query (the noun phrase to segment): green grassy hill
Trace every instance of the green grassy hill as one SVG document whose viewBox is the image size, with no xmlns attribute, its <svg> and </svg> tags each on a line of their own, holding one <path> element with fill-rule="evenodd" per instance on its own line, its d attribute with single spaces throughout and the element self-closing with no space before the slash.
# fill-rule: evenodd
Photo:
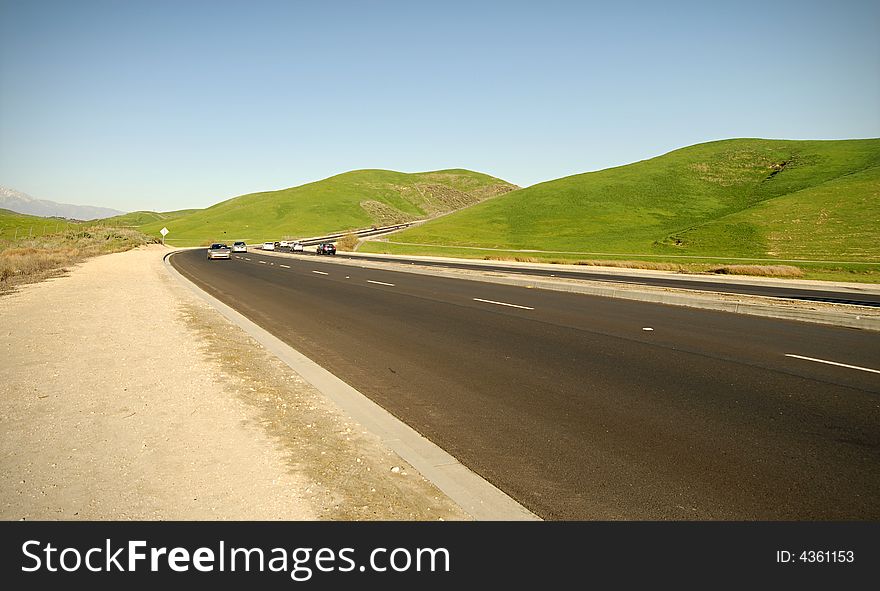
<svg viewBox="0 0 880 591">
<path fill-rule="evenodd" d="M 168 212 L 140 211 L 132 212 L 108 218 L 101 220 L 103 225 L 118 227 L 138 227 L 153 223 L 163 223 L 200 211 L 197 209 L 187 209 Z"/>
<path fill-rule="evenodd" d="M 834 260 L 880 263 L 880 140 L 803 141 L 738 139 L 699 144 L 629 165 L 554 180 L 518 190 L 389 237 L 394 243 L 370 242 L 362 250 L 376 252 L 452 254 L 483 257 L 491 252 L 471 248 L 548 251 L 529 254 L 536 257 L 583 258 L 587 255 L 676 260 L 680 257 Z"/>
<path fill-rule="evenodd" d="M 0 240 L 9 241 L 32 237 L 41 236 L 62 231 L 70 227 L 78 227 L 80 223 L 58 218 L 49 218 L 17 213 L 4 209 L 0 209 Z"/>
<path fill-rule="evenodd" d="M 380 170 L 362 170 L 345 173 L 320 181 L 288 189 L 244 195 L 227 200 L 205 209 L 192 211 L 171 219 L 146 220 L 136 226 L 143 232 L 156 236 L 164 225 L 170 230 L 166 241 L 175 245 L 196 245 L 218 240 L 243 240 L 253 243 L 271 239 L 305 237 L 331 232 L 404 222 L 451 211 L 515 189 L 514 185 L 484 174 L 457 169 L 411 174 Z"/>
</svg>

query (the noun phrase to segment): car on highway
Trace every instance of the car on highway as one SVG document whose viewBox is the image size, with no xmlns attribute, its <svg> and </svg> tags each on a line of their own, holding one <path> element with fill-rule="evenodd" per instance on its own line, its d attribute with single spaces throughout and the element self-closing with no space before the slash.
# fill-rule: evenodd
<svg viewBox="0 0 880 591">
<path fill-rule="evenodd" d="M 273 242 L 264 242 L 262 245 L 262 250 L 275 250 L 275 243 Z"/>
<path fill-rule="evenodd" d="M 295 242 L 291 243 L 291 251 L 294 252 L 303 252 L 304 248 L 303 244 L 299 242 Z"/>
<path fill-rule="evenodd" d="M 245 242 L 241 241 L 236 241 L 235 243 L 234 241 L 232 248 L 232 252 L 239 252 L 246 253 L 247 251 L 247 247 Z"/>
<path fill-rule="evenodd" d="M 290 246 L 290 245 L 289 241 L 282 240 L 278 245 L 279 246 L 282 248 L 286 248 Z"/>
<path fill-rule="evenodd" d="M 221 259 L 231 259 L 231 249 L 226 244 L 220 243 L 214 243 L 207 249 L 207 256 L 208 260 Z"/>
<path fill-rule="evenodd" d="M 326 243 L 321 243 L 317 245 L 316 252 L 319 255 L 336 255 L 336 248 L 334 244 L 328 242 Z"/>
</svg>

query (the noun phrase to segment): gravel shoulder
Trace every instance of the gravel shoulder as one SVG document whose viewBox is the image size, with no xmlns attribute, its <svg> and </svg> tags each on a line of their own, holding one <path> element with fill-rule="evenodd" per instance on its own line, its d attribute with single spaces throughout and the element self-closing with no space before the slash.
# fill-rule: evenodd
<svg viewBox="0 0 880 591">
<path fill-rule="evenodd" d="M 0 483 L 0 520 L 466 520 L 472 518 L 386 446 L 265 349 L 170 277 L 161 262 L 167 248 L 156 245 L 88 260 L 64 276 L 25 286 L 0 297 L 0 336 L 4 358 L 0 368 L 0 463 L 4 476 Z"/>
</svg>

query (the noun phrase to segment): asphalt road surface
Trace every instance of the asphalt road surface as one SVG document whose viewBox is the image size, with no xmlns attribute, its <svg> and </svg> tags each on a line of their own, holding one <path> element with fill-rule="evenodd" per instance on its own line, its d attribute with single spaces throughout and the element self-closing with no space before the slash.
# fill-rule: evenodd
<svg viewBox="0 0 880 591">
<path fill-rule="evenodd" d="M 839 520 L 880 518 L 880 335 L 871 332 L 727 313 L 335 264 L 318 257 L 242 254 L 229 261 L 207 261 L 203 249 L 172 254 L 171 263 L 187 277 L 365 394 L 541 517 L 570 520 Z"/>
</svg>

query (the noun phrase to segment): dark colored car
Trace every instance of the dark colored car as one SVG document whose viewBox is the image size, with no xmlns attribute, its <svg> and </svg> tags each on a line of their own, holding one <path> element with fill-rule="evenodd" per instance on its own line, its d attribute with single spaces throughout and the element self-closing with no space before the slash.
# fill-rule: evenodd
<svg viewBox="0 0 880 591">
<path fill-rule="evenodd" d="M 317 245 L 316 252 L 319 255 L 336 255 L 336 246 L 332 243 L 321 243 Z"/>
</svg>

